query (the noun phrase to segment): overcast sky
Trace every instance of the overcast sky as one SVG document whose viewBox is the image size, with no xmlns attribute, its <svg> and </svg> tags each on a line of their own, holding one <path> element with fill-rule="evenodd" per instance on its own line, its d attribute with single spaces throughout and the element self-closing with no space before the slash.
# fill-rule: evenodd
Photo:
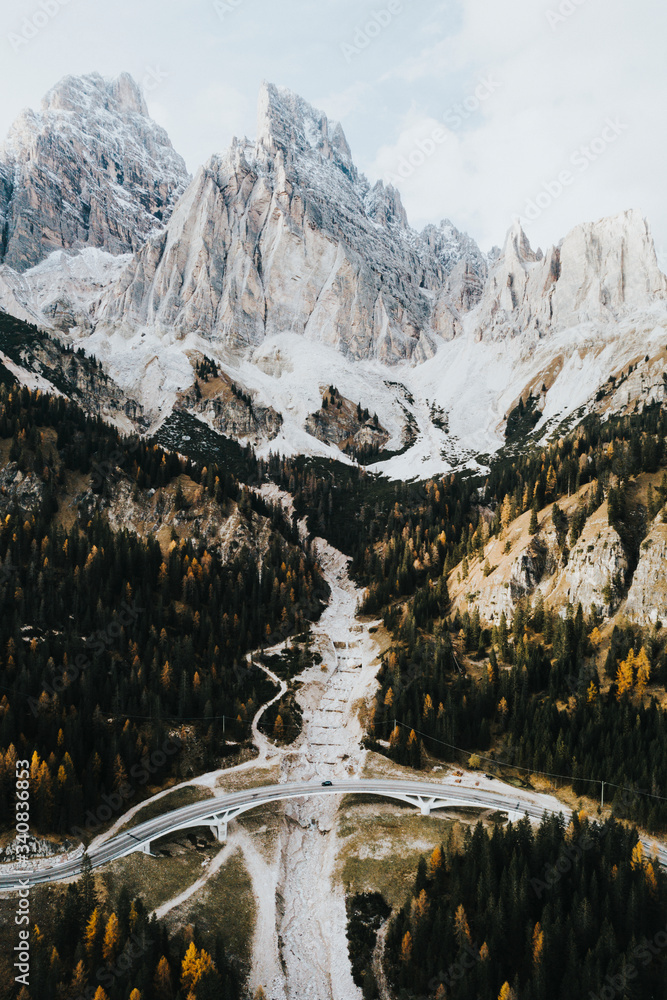
<svg viewBox="0 0 667 1000">
<path fill-rule="evenodd" d="M 372 179 L 397 180 L 411 223 L 418 227 L 447 217 L 476 238 L 485 250 L 501 242 L 514 217 L 521 216 L 533 244 L 555 243 L 575 224 L 636 206 L 649 218 L 664 265 L 667 254 L 667 204 L 663 193 L 667 140 L 665 124 L 667 7 L 657 0 L 361 0 L 43 0 L 14 0 L 4 5 L 0 66 L 0 132 L 2 136 L 23 106 L 37 107 L 43 93 L 63 75 L 98 71 L 109 77 L 126 69 L 146 85 L 149 108 L 193 170 L 213 152 L 224 148 L 234 134 L 254 137 L 257 90 L 263 78 L 291 88 L 343 124 L 357 164 Z"/>
</svg>

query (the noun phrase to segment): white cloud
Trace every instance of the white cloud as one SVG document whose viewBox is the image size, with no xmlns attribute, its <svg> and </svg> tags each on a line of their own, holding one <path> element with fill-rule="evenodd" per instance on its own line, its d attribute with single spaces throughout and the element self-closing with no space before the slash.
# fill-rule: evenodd
<svg viewBox="0 0 667 1000">
<path fill-rule="evenodd" d="M 416 171 L 400 187 L 411 219 L 419 225 L 447 214 L 487 245 L 500 241 L 512 218 L 568 165 L 573 152 L 598 137 L 608 118 L 619 119 L 629 126 L 585 172 L 576 172 L 575 182 L 527 230 L 534 240 L 544 243 L 555 241 L 577 222 L 637 206 L 650 216 L 659 239 L 667 243 L 667 219 L 661 194 L 665 139 L 656 123 L 661 121 L 665 73 L 661 51 L 667 14 L 657 6 L 652 19 L 642 19 L 621 0 L 587 0 L 552 30 L 544 12 L 558 8 L 559 0 L 546 5 L 530 0 L 516 0 L 511 4 L 480 0 L 469 0 L 459 32 L 418 54 L 411 53 L 392 73 L 410 84 L 420 108 L 399 121 L 392 143 L 382 145 L 365 166 L 371 175 L 383 175 L 437 126 L 433 97 L 424 95 L 425 85 L 446 91 L 454 74 L 468 78 L 459 91 L 461 100 L 471 93 L 476 74 L 490 72 L 502 84 L 494 95 Z"/>
</svg>

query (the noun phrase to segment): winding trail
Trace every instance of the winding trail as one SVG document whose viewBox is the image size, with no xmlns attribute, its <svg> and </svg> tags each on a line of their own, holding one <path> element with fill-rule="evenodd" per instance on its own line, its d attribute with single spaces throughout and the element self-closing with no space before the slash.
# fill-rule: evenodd
<svg viewBox="0 0 667 1000">
<path fill-rule="evenodd" d="M 252 761 L 255 766 L 266 761 L 270 757 L 275 757 L 279 751 L 259 729 L 259 723 L 265 711 L 276 702 L 280 700 L 287 691 L 287 683 L 279 678 L 276 674 L 261 663 L 255 664 L 278 686 L 279 691 L 271 700 L 260 707 L 253 718 L 252 725 L 252 738 L 259 751 L 259 757 Z M 284 648 L 285 643 L 281 643 L 277 648 L 268 651 L 272 653 Z M 248 655 L 249 664 L 252 656 Z"/>
<path fill-rule="evenodd" d="M 250 993 L 262 985 L 269 1000 L 359 1000 L 361 993 L 352 980 L 346 937 L 347 916 L 343 889 L 332 880 L 338 851 L 335 830 L 339 796 L 325 796 L 287 803 L 279 837 L 277 869 L 278 873 L 274 936 L 278 943 L 278 959 L 267 978 L 266 950 L 270 942 L 256 934 Z M 302 686 L 296 695 L 303 712 L 302 734 L 282 756 L 280 782 L 360 777 L 364 756 L 361 744 L 363 730 L 358 716 L 359 708 L 376 689 L 377 649 L 367 627 L 356 622 L 356 609 L 361 593 L 349 579 L 347 558 L 320 538 L 314 541 L 322 570 L 331 591 L 330 603 L 313 629 L 313 645 L 322 657 L 322 666 L 315 664 L 299 676 Z"/>
</svg>

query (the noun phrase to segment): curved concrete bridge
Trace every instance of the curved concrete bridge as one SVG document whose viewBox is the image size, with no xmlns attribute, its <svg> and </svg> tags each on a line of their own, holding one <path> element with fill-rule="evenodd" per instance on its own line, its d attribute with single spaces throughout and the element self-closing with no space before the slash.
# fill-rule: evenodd
<svg viewBox="0 0 667 1000">
<path fill-rule="evenodd" d="M 244 813 L 272 802 L 305 798 L 310 796 L 353 794 L 374 795 L 403 802 L 418 809 L 426 817 L 432 810 L 458 807 L 503 810 L 540 819 L 545 809 L 524 793 L 502 794 L 507 787 L 499 784 L 498 792 L 477 788 L 472 789 L 449 782 L 433 783 L 418 781 L 379 779 L 342 779 L 328 786 L 318 782 L 298 782 L 274 785 L 231 793 L 181 808 L 147 821 L 106 841 L 90 854 L 91 864 L 96 867 L 138 851 L 149 854 L 153 842 L 171 833 L 203 826 L 209 827 L 220 841 L 226 839 L 228 822 Z M 39 870 L 0 870 L 0 891 L 17 889 L 21 878 L 23 886 L 61 880 L 75 876 L 81 872 L 81 857 L 51 864 Z"/>
<path fill-rule="evenodd" d="M 371 795 L 403 802 L 419 810 L 426 817 L 435 809 L 464 808 L 492 809 L 505 812 L 516 819 L 524 816 L 539 821 L 547 810 L 540 794 L 512 789 L 499 781 L 497 788 L 467 787 L 446 779 L 439 783 L 411 780 L 369 779 L 338 779 L 328 786 L 318 782 L 297 782 L 266 786 L 227 794 L 177 809 L 147 821 L 106 841 L 90 854 L 91 864 L 96 867 L 138 851 L 149 854 L 152 842 L 175 832 L 204 826 L 210 828 L 219 840 L 226 839 L 228 822 L 244 813 L 269 803 L 313 796 L 350 794 Z M 0 891 L 9 891 L 30 885 L 62 880 L 81 873 L 81 857 L 51 864 L 39 870 L 0 870 Z M 654 848 L 662 865 L 667 863 L 667 847 L 643 839 L 643 844 L 650 853 Z M 573 813 L 564 806 L 560 810 L 568 823 Z"/>
</svg>

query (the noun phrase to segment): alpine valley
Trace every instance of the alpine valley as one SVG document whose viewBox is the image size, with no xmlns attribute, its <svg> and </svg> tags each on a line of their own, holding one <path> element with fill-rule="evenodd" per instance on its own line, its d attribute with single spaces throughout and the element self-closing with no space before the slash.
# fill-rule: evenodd
<svg viewBox="0 0 667 1000">
<path fill-rule="evenodd" d="M 359 173 L 342 127 L 290 91 L 265 83 L 259 93 L 256 138 L 235 140 L 191 175 L 128 73 L 110 81 L 94 73 L 62 80 L 12 125 L 0 155 L 0 1000 L 178 1000 L 363 1000 L 550 1000 L 599 994 L 625 968 L 635 972 L 632 996 L 667 996 L 667 967 L 660 947 L 639 962 L 636 942 L 657 939 L 667 921 L 667 573 L 667 287 L 647 221 L 635 210 L 577 226 L 552 248 L 534 249 L 517 221 L 500 247 L 486 251 L 448 220 L 414 231 L 396 189 Z M 30 991 L 13 989 L 13 879 L 19 871 L 31 881 L 33 969 Z M 25 769 L 31 797 L 29 843 L 14 835 L 16 776 Z"/>
</svg>

